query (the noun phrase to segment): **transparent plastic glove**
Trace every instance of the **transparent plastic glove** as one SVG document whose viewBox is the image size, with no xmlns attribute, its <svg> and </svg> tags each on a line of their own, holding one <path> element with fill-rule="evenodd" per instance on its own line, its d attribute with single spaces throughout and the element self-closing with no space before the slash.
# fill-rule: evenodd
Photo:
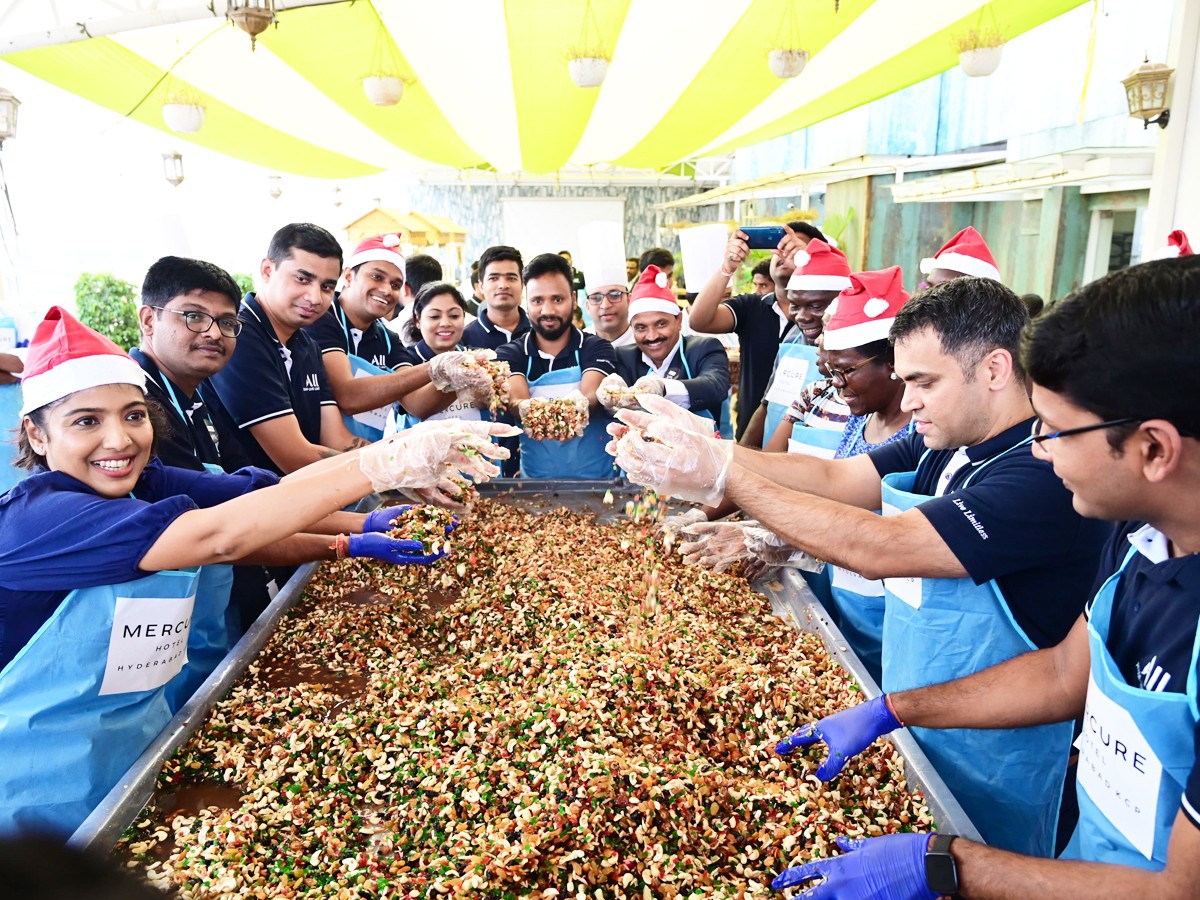
<svg viewBox="0 0 1200 900">
<path fill-rule="evenodd" d="M 822 572 L 826 564 L 805 552 L 787 544 L 785 540 L 760 524 L 746 529 L 745 536 L 746 548 L 753 558 L 769 567 L 788 566 L 811 572 Z"/>
<path fill-rule="evenodd" d="M 596 395 L 598 401 L 602 407 L 610 411 L 620 408 L 628 408 L 635 399 L 625 395 L 620 395 L 616 392 L 627 392 L 629 387 L 622 377 L 615 372 L 606 376 L 601 382 L 597 389 Z"/>
<path fill-rule="evenodd" d="M 470 510 L 470 506 L 462 501 L 454 499 L 458 494 L 459 487 L 450 476 L 453 471 L 450 467 L 446 467 L 446 473 L 436 485 L 417 489 L 405 489 L 400 492 L 416 504 L 422 504 L 438 506 L 460 514 L 467 514 Z"/>
<path fill-rule="evenodd" d="M 384 533 L 391 530 L 393 521 L 396 517 L 414 508 L 410 503 L 402 505 L 382 507 L 367 513 L 363 525 L 363 533 Z"/>
<path fill-rule="evenodd" d="M 827 746 L 829 754 L 816 771 L 817 777 L 825 782 L 839 774 L 846 763 L 873 743 L 877 738 L 901 727 L 900 723 L 889 708 L 884 695 L 806 725 L 778 744 L 775 751 L 780 755 L 786 755 L 797 749 L 823 741 Z"/>
<path fill-rule="evenodd" d="M 670 550 L 684 528 L 690 525 L 707 521 L 707 517 L 703 510 L 694 508 L 683 512 L 666 516 L 659 522 L 656 529 L 663 541 L 665 549 Z"/>
<path fill-rule="evenodd" d="M 726 571 L 741 562 L 752 558 L 745 545 L 744 534 L 748 527 L 746 523 L 736 522 L 701 522 L 682 529 L 679 550 L 685 564 L 704 566 L 718 572 Z"/>
<path fill-rule="evenodd" d="M 843 855 L 821 859 L 785 870 L 773 880 L 772 887 L 778 890 L 803 886 L 812 880 L 818 882 L 795 896 L 809 900 L 848 900 L 868 897 L 883 900 L 935 900 L 939 895 L 928 887 L 925 872 L 925 855 L 931 835 L 910 833 L 868 838 L 837 837 L 836 842 Z"/>
<path fill-rule="evenodd" d="M 430 423 L 423 423 L 358 450 L 358 464 L 376 491 L 409 488 L 426 488 L 438 485 L 446 473 L 446 465 L 476 480 L 485 480 L 498 474 L 500 470 L 488 460 L 508 458 L 508 450 L 492 443 L 491 436 L 506 436 L 516 431 L 510 426 L 496 423 L 444 420 Z"/>
<path fill-rule="evenodd" d="M 723 499 L 725 482 L 733 461 L 733 442 L 701 436 L 663 420 L 651 422 L 645 430 L 631 428 L 613 442 L 618 465 L 625 471 L 629 480 L 654 490 L 660 495 L 712 506 L 717 505 Z"/>
<path fill-rule="evenodd" d="M 394 538 L 378 533 L 350 534 L 347 541 L 347 555 L 351 558 L 370 558 L 394 564 L 407 564 L 428 565 L 447 556 L 446 550 L 441 550 L 432 554 L 424 554 L 421 541 Z"/>
<path fill-rule="evenodd" d="M 479 364 L 496 358 L 492 350 L 474 350 L 472 351 L 450 351 L 436 355 L 429 363 L 429 374 L 431 383 L 441 391 L 468 395 L 474 399 L 486 399 L 491 396 L 492 386 L 491 375 Z"/>
<path fill-rule="evenodd" d="M 632 390 L 643 395 L 650 395 L 665 396 L 666 392 L 665 380 L 657 376 L 648 374 L 636 380 L 632 386 Z"/>
<path fill-rule="evenodd" d="M 662 421 L 669 422 L 695 434 L 711 438 L 714 434 L 715 423 L 711 420 L 694 414 L 662 396 L 651 394 L 639 394 L 636 398 L 643 410 L 625 410 L 615 415 L 618 420 L 629 426 L 645 429 L 651 421 Z"/>
</svg>

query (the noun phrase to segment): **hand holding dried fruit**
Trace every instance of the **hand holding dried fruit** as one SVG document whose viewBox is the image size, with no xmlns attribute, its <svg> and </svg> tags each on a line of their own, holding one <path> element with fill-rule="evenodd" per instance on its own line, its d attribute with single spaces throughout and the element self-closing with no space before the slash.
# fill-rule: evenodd
<svg viewBox="0 0 1200 900">
<path fill-rule="evenodd" d="M 472 351 L 450 351 L 436 355 L 429 363 L 429 375 L 431 383 L 440 390 L 446 392 L 455 392 L 481 401 L 490 397 L 492 393 L 492 375 L 484 366 L 496 358 L 494 352 L 489 350 L 474 350 Z"/>
<path fill-rule="evenodd" d="M 394 522 L 397 517 L 413 508 L 411 504 L 381 507 L 366 514 L 363 525 L 363 533 L 385 533 L 391 530 Z"/>
<path fill-rule="evenodd" d="M 482 480 L 498 475 L 500 470 L 487 459 L 506 459 L 509 451 L 490 442 L 491 436 L 509 436 L 520 432 L 511 426 L 495 423 L 454 420 L 439 420 L 420 424 L 370 445 L 358 451 L 358 464 L 376 491 L 406 488 L 428 488 L 439 484 L 445 476 L 447 465 L 467 476 Z"/>
<path fill-rule="evenodd" d="M 753 555 L 747 550 L 744 533 L 752 523 L 742 522 L 711 522 L 703 521 L 686 527 L 680 533 L 683 539 L 679 547 L 679 552 L 686 564 L 704 566 L 718 572 L 724 572 L 741 562 L 751 559 Z"/>
<path fill-rule="evenodd" d="M 444 509 L 430 506 L 419 506 L 411 508 L 397 517 L 393 523 L 394 527 L 387 533 L 391 538 L 408 542 L 415 542 L 418 551 L 429 557 L 429 561 L 433 561 L 446 555 L 450 545 L 447 539 L 458 526 L 458 519 Z"/>
<path fill-rule="evenodd" d="M 387 534 L 370 532 L 362 534 L 350 534 L 346 543 L 346 558 L 368 558 L 399 565 L 411 564 L 428 565 L 447 556 L 447 551 L 443 548 L 435 552 L 426 552 L 420 540 L 394 538 Z"/>
<path fill-rule="evenodd" d="M 828 747 L 828 755 L 816 771 L 817 777 L 826 782 L 838 775 L 849 760 L 859 754 L 881 736 L 903 727 L 890 708 L 885 694 L 871 700 L 806 725 L 777 745 L 776 752 L 781 755 L 787 755 L 797 749 L 810 746 L 823 741 Z"/>
<path fill-rule="evenodd" d="M 597 388 L 596 397 L 601 406 L 610 411 L 623 408 L 633 408 L 637 406 L 636 396 L 634 392 L 619 374 L 613 373 L 606 376 Z"/>
<path fill-rule="evenodd" d="M 647 374 L 635 381 L 631 388 L 635 395 L 650 395 L 665 396 L 666 392 L 666 387 L 664 379 L 656 375 Z"/>
<path fill-rule="evenodd" d="M 802 886 L 814 879 L 817 883 L 798 897 L 827 899 L 870 897 L 885 900 L 935 900 L 940 895 L 928 887 L 925 870 L 925 858 L 930 835 L 908 833 L 856 839 L 839 836 L 835 842 L 844 855 L 815 861 L 788 869 L 773 880 L 772 887 L 778 890 Z"/>
<path fill-rule="evenodd" d="M 797 568 L 804 571 L 819 572 L 824 569 L 825 563 L 809 554 L 790 545 L 782 538 L 763 526 L 756 524 L 745 529 L 744 536 L 745 545 L 752 558 L 758 562 L 770 567 L 787 566 Z"/>
<path fill-rule="evenodd" d="M 708 505 L 717 505 L 723 497 L 725 483 L 733 458 L 733 442 L 701 436 L 662 419 L 654 419 L 644 430 L 633 426 L 608 445 L 609 452 L 616 456 L 617 462 L 631 481 L 654 490 L 657 494 Z M 617 417 L 623 418 L 629 411 L 622 411 Z"/>
<path fill-rule="evenodd" d="M 589 420 L 589 405 L 586 397 L 580 391 L 573 391 L 564 397 L 556 398 L 536 397 L 521 401 L 518 405 L 518 412 L 526 435 L 535 440 L 549 440 L 564 441 L 583 435 Z"/>
</svg>

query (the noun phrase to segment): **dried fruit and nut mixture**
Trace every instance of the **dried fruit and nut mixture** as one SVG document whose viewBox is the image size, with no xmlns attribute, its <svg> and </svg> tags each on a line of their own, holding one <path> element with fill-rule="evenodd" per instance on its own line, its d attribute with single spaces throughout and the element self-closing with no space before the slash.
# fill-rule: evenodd
<svg viewBox="0 0 1200 900">
<path fill-rule="evenodd" d="M 527 412 L 522 416 L 521 426 L 528 436 L 537 440 L 569 440 L 581 433 L 585 414 L 573 400 L 564 398 L 539 398 L 537 402 L 530 405 Z"/>
<path fill-rule="evenodd" d="M 425 556 L 449 551 L 450 545 L 447 529 L 451 527 L 455 520 L 454 515 L 446 510 L 435 506 L 419 505 L 399 513 L 390 523 L 393 527 L 386 533 L 393 538 L 420 541 Z"/>
<path fill-rule="evenodd" d="M 492 392 L 488 402 L 489 411 L 494 415 L 506 411 L 510 400 L 510 394 L 508 380 L 511 375 L 511 369 L 507 362 L 495 360 L 479 360 L 472 356 L 468 356 L 464 363 L 467 368 L 476 367 L 483 368 L 488 374 L 492 381 Z"/>
<path fill-rule="evenodd" d="M 835 835 L 872 835 L 931 826 L 922 798 L 906 791 L 900 757 L 883 741 L 849 763 L 839 780 L 824 786 L 812 775 L 821 751 L 779 759 L 773 744 L 800 724 L 860 701 L 859 694 L 818 640 L 772 616 L 768 601 L 735 577 L 686 566 L 659 549 L 645 522 L 604 525 L 562 508 L 541 516 L 485 499 L 455 533 L 454 554 L 434 566 L 388 568 L 367 559 L 326 563 L 262 655 L 164 770 L 156 799 L 122 841 L 128 864 L 184 897 L 395 897 L 672 898 L 768 895 L 770 878 L 786 866 L 831 853 Z M 233 797 L 224 804 L 176 813 L 190 786 L 218 783 Z"/>
</svg>

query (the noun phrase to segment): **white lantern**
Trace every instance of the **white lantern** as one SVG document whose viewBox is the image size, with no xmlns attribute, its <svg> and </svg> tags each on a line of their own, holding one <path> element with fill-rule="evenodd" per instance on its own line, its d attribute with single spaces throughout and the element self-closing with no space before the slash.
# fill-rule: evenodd
<svg viewBox="0 0 1200 900">
<path fill-rule="evenodd" d="M 807 51 L 800 49 L 776 49 L 769 52 L 768 57 L 769 68 L 776 77 L 786 79 L 798 76 L 804 70 L 810 56 Z"/>
<path fill-rule="evenodd" d="M 604 80 L 609 63 L 608 59 L 601 57 L 576 57 L 568 60 L 568 67 L 570 76 L 575 85 L 581 88 L 590 88 L 599 87 Z"/>
<path fill-rule="evenodd" d="M 3 141 L 15 136 L 17 127 L 17 112 L 20 102 L 12 93 L 0 87 L 0 145 Z"/>
<path fill-rule="evenodd" d="M 183 163 L 181 154 L 177 151 L 162 154 L 164 174 L 165 179 L 174 187 L 178 187 L 184 179 Z"/>
<path fill-rule="evenodd" d="M 202 104 L 169 102 L 162 105 L 162 115 L 164 122 L 170 130 L 179 133 L 194 133 L 199 131 L 205 123 L 206 111 Z"/>
<path fill-rule="evenodd" d="M 379 106 L 394 106 L 401 100 L 404 90 L 404 83 L 400 77 L 388 75 L 370 75 L 362 78 L 362 86 L 369 101 L 373 104 Z"/>
</svg>

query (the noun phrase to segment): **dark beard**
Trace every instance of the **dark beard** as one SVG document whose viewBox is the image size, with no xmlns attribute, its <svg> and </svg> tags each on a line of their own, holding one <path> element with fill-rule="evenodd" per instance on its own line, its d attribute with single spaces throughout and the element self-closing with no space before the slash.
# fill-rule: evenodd
<svg viewBox="0 0 1200 900">
<path fill-rule="evenodd" d="M 539 321 L 535 321 L 531 322 L 531 327 L 538 336 L 548 341 L 553 341 L 562 337 L 573 324 L 570 320 L 564 320 L 562 326 L 556 330 L 552 332 L 545 330 Z"/>
</svg>

